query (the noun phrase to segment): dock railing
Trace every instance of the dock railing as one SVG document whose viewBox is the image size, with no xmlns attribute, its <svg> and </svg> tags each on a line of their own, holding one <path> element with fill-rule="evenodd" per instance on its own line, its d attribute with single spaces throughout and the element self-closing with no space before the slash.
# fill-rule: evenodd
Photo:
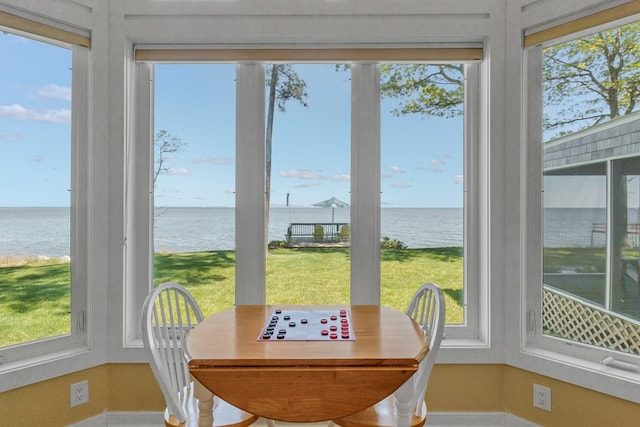
<svg viewBox="0 0 640 427">
<path fill-rule="evenodd" d="M 305 242 L 341 242 L 349 240 L 349 223 L 290 223 L 288 227 L 286 237 L 288 243 Z"/>
<path fill-rule="evenodd" d="M 640 223 L 627 223 L 627 236 L 629 240 L 631 247 L 638 247 L 640 242 Z M 607 233 L 607 228 L 605 223 L 593 223 L 591 233 L 591 247 L 594 243 L 594 233 Z"/>
</svg>

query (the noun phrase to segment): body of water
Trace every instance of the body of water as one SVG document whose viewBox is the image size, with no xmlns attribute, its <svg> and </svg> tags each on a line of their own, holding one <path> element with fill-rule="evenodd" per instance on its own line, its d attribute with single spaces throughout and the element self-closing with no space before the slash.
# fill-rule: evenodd
<svg viewBox="0 0 640 427">
<path fill-rule="evenodd" d="M 156 251 L 182 252 L 235 249 L 235 210 L 231 208 L 185 208 L 173 207 L 157 209 L 155 216 L 154 241 Z M 61 257 L 69 254 L 69 208 L 0 208 L 0 255 Z M 381 213 L 381 236 L 402 241 L 410 248 L 463 246 L 463 209 L 409 208 L 382 208 Z M 592 243 L 596 246 L 604 246 L 605 233 L 591 233 L 593 223 L 605 223 L 605 209 L 545 209 L 545 247 L 570 246 L 589 247 Z M 276 207 L 270 210 L 269 240 L 284 240 L 289 222 L 305 223 L 349 223 L 349 209 Z M 629 222 L 636 222 L 637 214 L 635 209 L 629 211 Z"/>
</svg>

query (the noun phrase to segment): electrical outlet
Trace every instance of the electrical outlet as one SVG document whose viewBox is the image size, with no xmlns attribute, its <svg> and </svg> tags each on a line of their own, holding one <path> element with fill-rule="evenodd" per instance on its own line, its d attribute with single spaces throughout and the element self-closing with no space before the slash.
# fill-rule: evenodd
<svg viewBox="0 0 640 427">
<path fill-rule="evenodd" d="M 533 384 L 533 406 L 547 411 L 551 412 L 551 389 L 537 384 Z"/>
<path fill-rule="evenodd" d="M 88 381 L 86 380 L 78 383 L 71 384 L 70 389 L 70 406 L 72 407 L 80 405 L 89 402 L 89 388 Z"/>
</svg>

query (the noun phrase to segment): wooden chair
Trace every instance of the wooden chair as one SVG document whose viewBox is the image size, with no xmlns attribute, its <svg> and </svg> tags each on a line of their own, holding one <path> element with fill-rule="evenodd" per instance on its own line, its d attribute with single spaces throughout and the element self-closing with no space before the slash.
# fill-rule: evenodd
<svg viewBox="0 0 640 427">
<path fill-rule="evenodd" d="M 350 237 L 350 225 L 346 224 L 344 225 L 343 225 L 338 235 L 339 239 L 342 241 L 349 241 Z"/>
<path fill-rule="evenodd" d="M 212 397 L 212 394 L 196 381 L 191 379 L 188 370 L 187 362 L 184 356 L 183 343 L 188 332 L 203 319 L 201 311 L 195 300 L 188 291 L 176 283 L 169 282 L 158 285 L 147 297 L 142 308 L 142 323 L 144 347 L 153 373 L 161 388 L 167 405 L 164 416 L 165 426 L 170 427 L 198 427 L 199 411 L 211 415 L 201 417 L 210 426 L 244 427 L 253 423 L 260 417 L 245 412 L 216 397 L 199 402 L 194 397 L 194 387 L 202 387 L 201 396 Z"/>
<path fill-rule="evenodd" d="M 427 411 L 425 400 L 425 396 L 428 380 L 435 360 L 439 350 L 444 328 L 445 312 L 444 296 L 441 288 L 433 283 L 426 283 L 417 290 L 409 304 L 406 313 L 420 324 L 429 338 L 429 351 L 420 364 L 418 371 L 408 380 L 413 387 L 413 395 L 411 401 L 412 412 L 410 422 L 411 427 L 420 427 L 425 424 Z M 396 401 L 393 394 L 373 406 L 359 412 L 340 419 L 332 420 L 335 424 L 344 427 L 397 427 L 396 410 Z"/>
<path fill-rule="evenodd" d="M 324 239 L 324 229 L 322 225 L 315 225 L 313 235 L 314 241 L 323 241 Z"/>
</svg>

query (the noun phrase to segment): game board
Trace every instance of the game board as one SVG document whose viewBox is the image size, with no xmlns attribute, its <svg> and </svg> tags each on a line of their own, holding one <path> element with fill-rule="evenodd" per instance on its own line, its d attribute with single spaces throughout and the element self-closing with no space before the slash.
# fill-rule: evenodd
<svg viewBox="0 0 640 427">
<path fill-rule="evenodd" d="M 258 338 L 258 341 L 354 341 L 355 337 L 351 325 L 350 315 L 348 309 L 322 310 L 283 310 L 275 309 L 267 320 Z"/>
</svg>

